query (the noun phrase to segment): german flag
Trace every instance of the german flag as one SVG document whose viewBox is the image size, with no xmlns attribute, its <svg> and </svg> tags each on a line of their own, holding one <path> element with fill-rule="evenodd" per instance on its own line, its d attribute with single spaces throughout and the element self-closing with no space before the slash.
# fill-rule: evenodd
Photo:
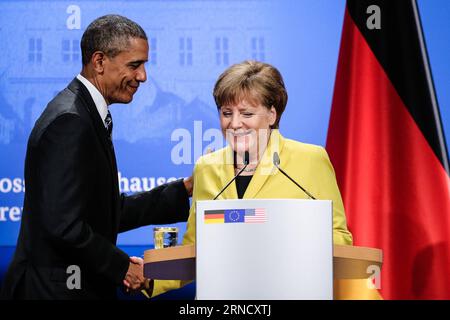
<svg viewBox="0 0 450 320">
<path fill-rule="evenodd" d="M 204 214 L 204 222 L 208 224 L 222 223 L 223 225 L 224 221 L 224 217 L 225 211 L 223 210 L 206 210 Z"/>
<path fill-rule="evenodd" d="M 450 187 L 448 155 L 430 69 L 416 1 L 348 0 L 346 7 L 327 141 L 327 149 L 334 166 L 345 205 L 349 228 L 354 235 L 354 245 L 382 248 L 384 260 L 381 275 L 381 294 L 384 299 L 450 299 Z"/>
</svg>

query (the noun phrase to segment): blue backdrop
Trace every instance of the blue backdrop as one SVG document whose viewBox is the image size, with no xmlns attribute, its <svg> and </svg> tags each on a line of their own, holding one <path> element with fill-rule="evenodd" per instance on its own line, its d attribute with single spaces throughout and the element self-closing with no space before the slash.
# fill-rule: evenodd
<svg viewBox="0 0 450 320">
<path fill-rule="evenodd" d="M 247 59 L 263 60 L 277 66 L 283 74 L 289 95 L 289 102 L 280 127 L 283 134 L 290 138 L 321 145 L 325 145 L 345 4 L 344 0 L 274 1 L 137 1 L 0 1 L 0 277 L 10 260 L 19 230 L 24 191 L 23 170 L 27 139 L 36 119 L 48 102 L 59 91 L 80 71 L 81 59 L 79 44 L 83 31 L 94 18 L 109 13 L 120 13 L 140 23 L 149 36 L 150 60 L 147 65 L 148 81 L 142 86 L 130 105 L 114 105 L 110 107 L 114 120 L 114 139 L 120 176 L 120 187 L 123 192 L 143 191 L 178 177 L 190 175 L 195 161 L 208 146 L 220 146 L 223 142 L 210 128 L 218 128 L 218 116 L 211 94 L 214 83 L 219 74 L 231 64 Z M 450 133 L 450 73 L 448 63 L 450 56 L 450 3 L 446 0 L 420 0 L 419 6 L 445 132 Z M 119 235 L 119 244 L 130 253 L 139 255 L 153 245 L 151 226 Z M 185 224 L 179 224 L 181 237 L 184 232 Z"/>
</svg>

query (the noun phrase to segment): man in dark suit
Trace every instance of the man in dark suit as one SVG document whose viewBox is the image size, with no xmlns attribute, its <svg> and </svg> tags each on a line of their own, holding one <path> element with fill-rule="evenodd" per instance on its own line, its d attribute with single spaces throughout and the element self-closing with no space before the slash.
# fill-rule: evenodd
<svg viewBox="0 0 450 320">
<path fill-rule="evenodd" d="M 29 138 L 25 166 L 26 189 L 21 227 L 15 255 L 4 280 L 3 297 L 13 299 L 115 299 L 117 285 L 123 285 L 132 290 L 138 290 L 145 284 L 142 259 L 130 257 L 116 246 L 117 233 L 145 225 L 174 223 L 187 220 L 189 208 L 189 196 L 192 190 L 191 179 L 183 179 L 157 187 L 150 191 L 128 196 L 119 193 L 116 159 L 111 139 L 112 121 L 108 106 L 113 103 L 129 103 L 140 84 L 146 80 L 145 63 L 148 59 L 148 46 L 146 34 L 140 26 L 125 17 L 114 15 L 108 15 L 97 19 L 90 24 L 84 33 L 81 42 L 83 66 L 82 71 L 71 83 L 50 102 L 36 123 Z M 75 270 L 79 270 L 79 285 L 71 286 L 68 279 Z"/>
</svg>

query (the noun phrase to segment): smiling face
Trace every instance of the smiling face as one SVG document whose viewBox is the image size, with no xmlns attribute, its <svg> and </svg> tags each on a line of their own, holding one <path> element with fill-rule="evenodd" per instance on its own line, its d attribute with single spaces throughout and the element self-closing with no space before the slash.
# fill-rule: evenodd
<svg viewBox="0 0 450 320">
<path fill-rule="evenodd" d="M 104 55 L 102 63 L 103 67 L 103 74 L 100 86 L 100 90 L 108 105 L 114 103 L 127 103 L 131 102 L 141 82 L 145 82 L 147 78 L 144 64 L 148 61 L 148 53 L 149 49 L 147 40 L 139 38 L 130 38 L 127 48 L 112 58 Z"/>
<path fill-rule="evenodd" d="M 276 111 L 274 107 L 268 108 L 258 103 L 251 103 L 245 99 L 240 102 L 232 105 L 222 106 L 219 111 L 220 115 L 220 124 L 223 134 L 229 143 L 233 150 L 239 154 L 243 154 L 246 150 L 250 152 L 250 159 L 259 159 L 263 151 L 267 145 L 270 136 L 271 126 L 273 126 L 276 120 Z"/>
</svg>

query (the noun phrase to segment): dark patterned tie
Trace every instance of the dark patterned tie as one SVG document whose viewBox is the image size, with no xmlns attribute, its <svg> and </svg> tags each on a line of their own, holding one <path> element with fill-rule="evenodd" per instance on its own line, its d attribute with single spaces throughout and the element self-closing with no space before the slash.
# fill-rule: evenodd
<svg viewBox="0 0 450 320">
<path fill-rule="evenodd" d="M 108 109 L 108 113 L 104 121 L 105 121 L 105 123 L 108 134 L 109 139 L 112 140 L 112 134 L 113 124 L 111 115 Z"/>
</svg>

